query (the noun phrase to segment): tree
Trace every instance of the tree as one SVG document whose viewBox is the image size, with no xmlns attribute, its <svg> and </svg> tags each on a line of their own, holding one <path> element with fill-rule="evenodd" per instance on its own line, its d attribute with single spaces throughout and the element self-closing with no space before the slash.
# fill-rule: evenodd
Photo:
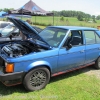
<svg viewBox="0 0 100 100">
<path fill-rule="evenodd" d="M 0 9 L 1 12 L 3 10 L 1 9 Z"/>
<path fill-rule="evenodd" d="M 95 18 L 98 20 L 100 20 L 100 15 L 99 15 Z"/>
<path fill-rule="evenodd" d="M 92 19 L 95 19 L 95 15 L 92 15 Z"/>
<path fill-rule="evenodd" d="M 70 17 L 77 17 L 81 15 L 82 17 L 87 19 L 87 20 L 92 17 L 91 16 L 90 14 L 87 14 L 81 11 L 77 11 L 67 10 L 63 10 L 61 11 L 51 11 L 53 12 L 55 16 L 59 16 Z"/>
<path fill-rule="evenodd" d="M 77 17 L 77 18 L 79 21 L 83 21 L 83 17 L 80 13 Z"/>
<path fill-rule="evenodd" d="M 64 21 L 64 17 L 63 15 L 60 19 L 60 21 Z"/>
<path fill-rule="evenodd" d="M 92 15 L 93 22 L 96 23 L 95 17 L 96 19 L 95 15 Z"/>
<path fill-rule="evenodd" d="M 0 11 L 3 11 L 8 12 L 10 10 L 14 10 L 14 8 L 8 8 L 10 9 L 6 8 L 3 8 L 5 9 L 0 9 Z"/>
<path fill-rule="evenodd" d="M 85 21 L 88 22 L 90 20 L 91 16 L 90 14 L 85 14 Z"/>
</svg>

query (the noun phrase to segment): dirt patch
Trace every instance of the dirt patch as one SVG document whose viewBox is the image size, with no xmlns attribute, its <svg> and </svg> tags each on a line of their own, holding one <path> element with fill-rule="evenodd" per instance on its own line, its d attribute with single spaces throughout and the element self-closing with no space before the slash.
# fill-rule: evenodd
<svg viewBox="0 0 100 100">
<path fill-rule="evenodd" d="M 100 70 L 94 68 L 94 66 L 91 66 L 81 69 L 82 72 L 88 75 L 93 75 L 100 79 Z"/>
</svg>

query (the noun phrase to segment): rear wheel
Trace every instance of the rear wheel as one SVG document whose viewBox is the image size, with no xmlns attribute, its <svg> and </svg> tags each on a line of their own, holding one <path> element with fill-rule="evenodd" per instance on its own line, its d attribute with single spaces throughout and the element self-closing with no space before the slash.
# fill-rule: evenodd
<svg viewBox="0 0 100 100">
<path fill-rule="evenodd" d="M 45 87 L 48 83 L 50 79 L 50 73 L 48 69 L 44 67 L 40 67 L 42 68 L 38 68 L 34 69 L 27 73 L 23 81 L 23 84 L 26 89 L 30 91 L 39 90 Z"/>
<path fill-rule="evenodd" d="M 96 69 L 100 69 L 100 56 L 96 61 L 95 63 L 95 67 Z"/>
</svg>

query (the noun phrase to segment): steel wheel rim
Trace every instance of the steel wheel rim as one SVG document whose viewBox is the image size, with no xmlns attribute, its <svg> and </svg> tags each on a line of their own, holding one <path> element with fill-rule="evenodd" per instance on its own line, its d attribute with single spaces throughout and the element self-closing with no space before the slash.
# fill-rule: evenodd
<svg viewBox="0 0 100 100">
<path fill-rule="evenodd" d="M 37 70 L 39 71 L 36 71 L 31 75 L 30 80 L 30 84 L 34 87 L 39 87 L 43 85 L 46 81 L 46 72 L 42 70 Z"/>
</svg>

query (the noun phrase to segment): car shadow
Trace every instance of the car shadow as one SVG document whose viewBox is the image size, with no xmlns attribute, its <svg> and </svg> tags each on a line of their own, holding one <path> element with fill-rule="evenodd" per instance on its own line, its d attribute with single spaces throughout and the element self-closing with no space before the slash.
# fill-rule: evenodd
<svg viewBox="0 0 100 100">
<path fill-rule="evenodd" d="M 63 79 L 72 77 L 80 74 L 85 73 L 92 70 L 96 70 L 96 69 L 92 67 L 94 66 L 89 66 L 89 67 L 84 68 L 70 72 L 63 74 L 58 76 L 52 77 L 49 83 L 49 84 L 55 82 L 60 81 L 58 80 L 63 80 Z M 11 86 L 8 87 L 4 85 L 0 82 L 0 96 L 3 96 L 10 95 L 16 92 L 21 93 L 28 93 L 28 92 L 24 87 L 21 83 L 21 85 Z"/>
<path fill-rule="evenodd" d="M 6 86 L 2 83 L 0 81 L 0 97 L 3 96 L 11 95 L 12 94 L 16 92 L 23 93 L 27 93 L 27 89 L 26 91 L 24 87 L 22 84 L 13 86 Z"/>
</svg>

